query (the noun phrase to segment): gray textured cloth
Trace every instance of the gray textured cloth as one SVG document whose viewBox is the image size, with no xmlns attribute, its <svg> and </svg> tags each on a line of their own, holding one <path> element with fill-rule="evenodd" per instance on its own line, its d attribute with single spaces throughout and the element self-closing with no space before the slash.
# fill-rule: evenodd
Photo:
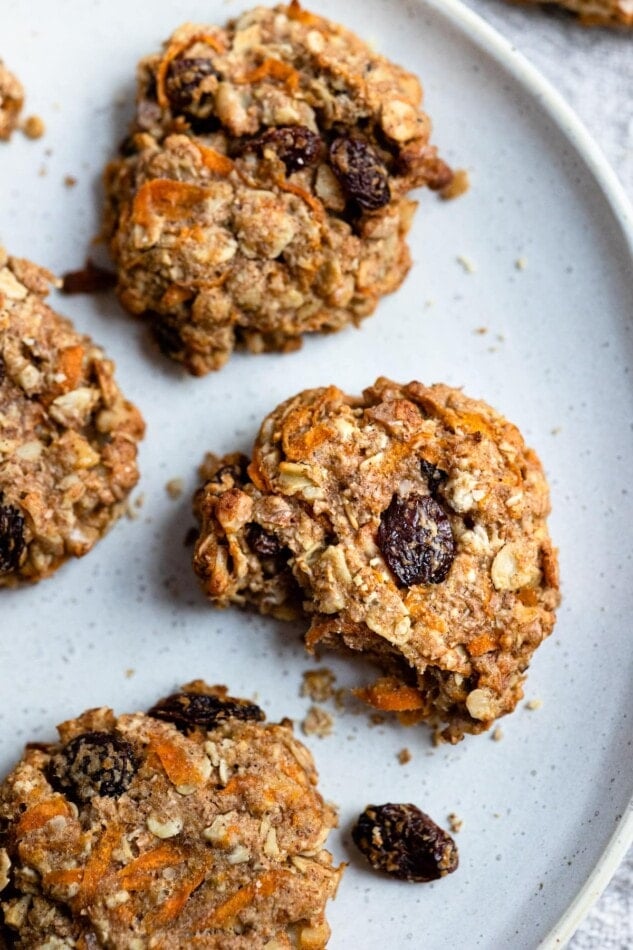
<svg viewBox="0 0 633 950">
<path fill-rule="evenodd" d="M 573 108 L 600 146 L 631 199 L 633 195 L 633 32 L 580 27 L 571 15 L 551 9 L 512 6 L 500 0 L 466 0 L 467 4 L 515 45 L 550 81 Z M 590 912 L 568 945 L 568 950 L 631 950 L 633 946 L 633 847 L 602 897 Z"/>
</svg>

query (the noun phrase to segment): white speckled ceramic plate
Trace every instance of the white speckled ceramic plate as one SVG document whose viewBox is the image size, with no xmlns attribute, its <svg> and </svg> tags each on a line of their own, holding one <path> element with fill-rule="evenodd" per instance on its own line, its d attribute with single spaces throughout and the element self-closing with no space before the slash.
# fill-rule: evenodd
<svg viewBox="0 0 633 950">
<path fill-rule="evenodd" d="M 505 43 L 453 0 L 314 0 L 316 10 L 342 19 L 422 77 L 439 144 L 450 161 L 471 171 L 472 190 L 448 205 L 424 193 L 412 237 L 415 265 L 405 285 L 359 330 L 311 340 L 295 356 L 235 356 L 221 373 L 199 380 L 184 377 L 147 347 L 143 329 L 121 313 L 113 297 L 53 300 L 105 346 L 118 362 L 120 381 L 148 418 L 137 521 L 122 521 L 92 554 L 35 588 L 2 593 L 0 612 L 0 771 L 10 768 L 26 740 L 52 737 L 54 724 L 92 705 L 110 704 L 120 711 L 148 707 L 156 697 L 196 675 L 229 684 L 236 694 L 257 695 L 271 717 L 303 717 L 308 701 L 299 697 L 300 673 L 309 666 L 296 627 L 209 608 L 197 592 L 182 539 L 191 523 L 188 495 L 204 450 L 248 449 L 261 416 L 297 389 L 332 382 L 356 392 L 382 373 L 403 380 L 445 381 L 489 401 L 517 423 L 543 458 L 551 479 L 554 509 L 551 527 L 561 552 L 564 600 L 557 629 L 533 662 L 525 697 L 543 700 L 536 712 L 521 708 L 503 723 L 503 741 L 471 737 L 455 748 L 432 749 L 426 730 L 369 726 L 364 716 L 337 715 L 334 736 L 310 741 L 321 771 L 323 792 L 341 805 L 341 828 L 331 839 L 336 856 L 350 862 L 330 915 L 333 948 L 529 948 L 563 943 L 631 841 L 633 652 L 630 629 L 633 502 L 632 259 L 627 204 L 598 152 L 554 93 Z M 123 0 L 3 0 L 2 56 L 25 80 L 29 110 L 44 117 L 48 133 L 37 143 L 19 137 L 0 149 L 0 238 L 12 250 L 60 272 L 80 266 L 98 226 L 101 167 L 122 135 L 130 113 L 135 63 L 183 20 L 218 21 L 237 11 L 238 4 L 207 0 L 127 2 Z M 415 801 L 442 823 L 452 811 L 464 819 L 459 872 L 435 884 L 415 887 L 372 875 L 348 846 L 350 823 L 367 801 Z M 173 477 L 184 477 L 187 492 L 180 501 L 170 501 L 163 486 Z M 330 660 L 342 685 L 354 682 L 357 668 Z M 403 767 L 395 755 L 406 744 L 413 758 Z M 457 261 L 460 256 L 475 266 L 471 274 Z M 63 185 L 67 174 L 78 179 L 74 189 Z"/>
</svg>

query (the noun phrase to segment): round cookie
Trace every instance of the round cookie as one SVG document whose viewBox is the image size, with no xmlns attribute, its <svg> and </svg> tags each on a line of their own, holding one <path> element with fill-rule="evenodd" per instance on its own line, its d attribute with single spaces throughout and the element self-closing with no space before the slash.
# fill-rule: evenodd
<svg viewBox="0 0 633 950">
<path fill-rule="evenodd" d="M 24 91 L 22 85 L 15 75 L 9 71 L 0 59 L 0 141 L 8 141 L 17 126 L 24 99 Z"/>
<path fill-rule="evenodd" d="M 452 173 L 429 143 L 430 121 L 420 107 L 422 92 L 417 78 L 378 54 L 347 29 L 305 11 L 295 1 L 288 6 L 258 7 L 221 28 L 187 24 L 176 30 L 161 52 L 139 63 L 137 116 L 133 129 L 107 170 L 105 230 L 118 271 L 118 294 L 125 309 L 148 318 L 163 351 L 198 376 L 223 365 L 236 345 L 245 345 L 251 352 L 296 350 L 304 333 L 337 330 L 372 313 L 380 297 L 398 287 L 411 264 L 405 239 L 416 205 L 406 194 L 417 185 L 440 189 L 451 183 Z"/>
<path fill-rule="evenodd" d="M 182 950 L 183 946 L 211 950 L 319 950 L 325 946 L 330 932 L 324 916 L 325 902 L 335 894 L 340 874 L 323 845 L 337 818 L 316 789 L 317 776 L 310 752 L 294 738 L 289 722 L 267 725 L 257 705 L 228 697 L 226 689 L 194 681 L 146 713 L 116 716 L 108 708 L 94 709 L 59 726 L 60 742 L 28 747 L 21 761 L 0 786 L 0 935 L 17 948 L 56 947 Z"/>
<path fill-rule="evenodd" d="M 0 587 L 13 586 L 23 580 L 36 581 L 52 573 L 67 557 L 85 555 L 122 512 L 126 497 L 139 478 L 136 465 L 137 443 L 143 435 L 144 423 L 137 409 L 124 399 L 113 379 L 114 366 L 88 337 L 78 334 L 69 321 L 53 311 L 44 301 L 54 275 L 26 260 L 10 257 L 0 248 Z"/>
<path fill-rule="evenodd" d="M 408 721 L 427 720 L 450 742 L 487 729 L 497 717 L 512 710 L 522 696 L 522 683 L 533 651 L 552 630 L 559 600 L 556 556 L 547 531 L 548 489 L 537 455 L 525 445 L 519 431 L 491 407 L 445 385 L 397 384 L 382 377 L 359 398 L 348 397 L 335 387 L 305 391 L 281 405 L 263 421 L 250 464 L 243 456 L 209 457 L 203 469 L 206 482 L 196 495 L 195 507 L 201 526 L 193 561 L 206 593 L 215 603 L 248 605 L 281 618 L 306 614 L 311 622 L 305 639 L 309 650 L 324 647 L 367 654 L 384 670 L 385 678 L 357 692 L 377 709 L 397 711 Z"/>
</svg>

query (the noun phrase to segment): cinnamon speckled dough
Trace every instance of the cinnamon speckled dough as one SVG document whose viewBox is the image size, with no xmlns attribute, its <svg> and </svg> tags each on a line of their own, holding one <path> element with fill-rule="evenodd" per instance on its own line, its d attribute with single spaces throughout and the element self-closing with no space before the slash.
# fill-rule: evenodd
<svg viewBox="0 0 633 950">
<path fill-rule="evenodd" d="M 27 748 L 19 764 L 0 786 L 0 934 L 15 948 L 108 948 L 114 950 L 205 948 L 209 950 L 321 950 L 330 934 L 324 915 L 325 902 L 335 894 L 340 874 L 322 845 L 337 819 L 316 789 L 317 775 L 309 751 L 293 737 L 290 724 L 266 724 L 258 707 L 228 697 L 225 689 L 194 681 L 175 697 L 162 701 L 148 714 L 115 715 L 108 708 L 94 709 L 59 726 L 60 742 Z M 167 722 L 177 705 L 185 716 Z"/>
<path fill-rule="evenodd" d="M 222 28 L 187 24 L 177 29 L 161 52 L 139 63 L 137 120 L 117 159 L 106 170 L 107 207 L 105 229 L 118 270 L 118 295 L 126 309 L 149 319 L 163 351 L 198 376 L 222 366 L 238 343 L 252 351 L 297 349 L 305 332 L 337 330 L 372 313 L 380 297 L 399 286 L 411 263 L 405 240 L 417 204 L 406 197 L 414 186 L 445 187 L 453 175 L 429 143 L 430 121 L 420 107 L 421 89 L 417 78 L 378 54 L 348 30 L 292 5 L 255 8 Z"/>
<path fill-rule="evenodd" d="M 518 430 L 491 407 L 443 384 L 426 387 L 417 381 L 403 386 L 381 378 L 359 398 L 349 397 L 335 387 L 305 391 L 281 405 L 264 420 L 250 462 L 241 456 L 209 457 L 204 467 L 206 481 L 194 501 L 201 526 L 193 563 L 208 596 L 218 605 L 248 605 L 281 618 L 305 614 L 311 623 L 305 639 L 309 650 L 324 647 L 364 653 L 379 664 L 387 675 L 359 693 L 373 707 L 401 712 L 407 720 L 427 719 L 449 742 L 488 729 L 498 716 L 512 711 L 521 697 L 524 674 L 534 650 L 552 630 L 558 600 L 557 559 L 546 526 L 549 503 L 547 484 L 537 455 L 526 447 Z"/>
<path fill-rule="evenodd" d="M 519 0 L 521 2 L 558 5 L 576 14 L 584 25 L 611 26 L 633 26 L 633 0 Z"/>
<path fill-rule="evenodd" d="M 124 399 L 114 380 L 114 366 L 88 337 L 78 334 L 69 321 L 52 310 L 45 301 L 54 275 L 28 261 L 10 257 L 0 248 L 0 588 L 47 577 L 68 557 L 85 555 L 122 512 L 127 495 L 137 481 L 136 446 L 145 428 L 138 410 Z"/>
<path fill-rule="evenodd" d="M 0 141 L 8 141 L 17 125 L 24 98 L 24 91 L 22 85 L 15 75 L 9 71 L 0 59 Z"/>
</svg>

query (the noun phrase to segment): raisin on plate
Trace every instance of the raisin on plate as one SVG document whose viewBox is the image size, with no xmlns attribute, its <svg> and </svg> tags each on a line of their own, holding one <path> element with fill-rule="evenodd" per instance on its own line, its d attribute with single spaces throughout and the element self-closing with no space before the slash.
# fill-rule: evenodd
<svg viewBox="0 0 633 950">
<path fill-rule="evenodd" d="M 435 880 L 455 871 L 458 866 L 458 851 L 453 839 L 428 816 L 413 804 L 398 804 L 389 803 L 382 805 L 369 805 L 359 817 L 352 831 L 352 839 L 373 868 L 400 879 L 420 883 Z"/>
</svg>

